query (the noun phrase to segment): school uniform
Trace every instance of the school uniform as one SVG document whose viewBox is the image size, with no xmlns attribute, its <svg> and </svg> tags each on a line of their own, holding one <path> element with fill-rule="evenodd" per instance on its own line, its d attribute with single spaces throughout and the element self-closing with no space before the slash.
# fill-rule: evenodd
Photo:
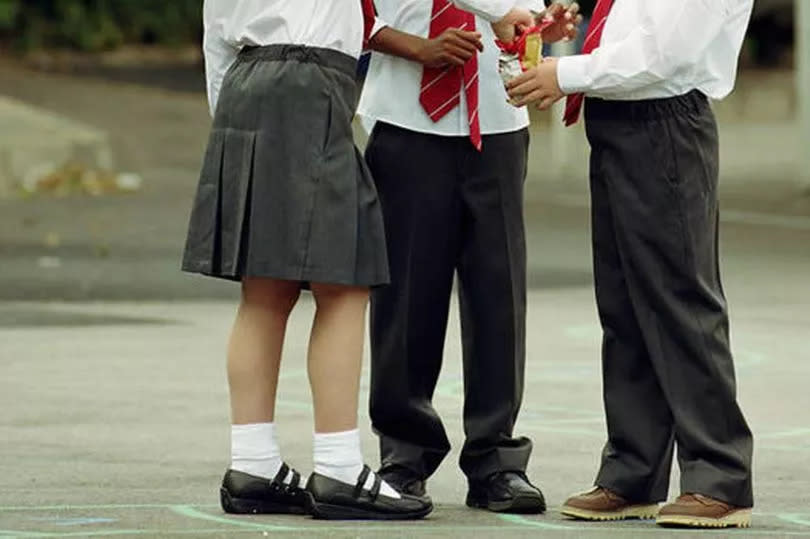
<svg viewBox="0 0 810 539">
<path fill-rule="evenodd" d="M 357 60 L 375 18 L 370 0 L 206 0 L 204 6 L 205 39 L 204 44 L 209 99 L 214 121 L 192 213 L 183 265 L 184 270 L 232 280 L 254 277 L 313 283 L 376 286 L 389 281 L 380 206 L 370 174 L 353 142 L 352 123 L 357 95 L 356 76 Z M 225 474 L 219 494 L 224 512 L 242 514 L 309 514 L 317 518 L 379 520 L 419 519 L 432 511 L 432 502 L 398 494 L 362 463 L 359 430 L 313 434 L 313 470 L 304 487 L 301 475 L 281 460 L 273 422 L 231 426 L 232 467 Z"/>
<path fill-rule="evenodd" d="M 381 443 L 382 471 L 405 467 L 418 481 L 430 477 L 450 450 L 450 441 L 432 401 L 441 366 L 454 276 L 458 276 L 464 368 L 464 425 L 466 437 L 459 464 L 471 481 L 505 471 L 525 472 L 532 446 L 530 439 L 513 435 L 523 393 L 525 361 L 526 253 L 523 214 L 523 194 L 529 138 L 527 112 L 510 106 L 498 70 L 498 51 L 490 24 L 516 4 L 500 0 L 454 3 L 479 15 L 463 14 L 448 2 L 439 0 L 377 0 L 378 24 L 425 38 L 437 36 L 448 26 L 481 32 L 485 50 L 459 70 L 429 70 L 417 62 L 374 52 L 357 114 L 373 126 L 366 154 L 383 205 L 392 283 L 371 293 L 371 420 Z M 543 0 L 517 2 L 524 7 L 543 10 Z M 449 91 L 436 90 L 451 78 Z"/>
<path fill-rule="evenodd" d="M 666 499 L 675 445 L 681 472 L 681 493 L 698 493 L 743 509 L 752 507 L 752 435 L 736 399 L 735 374 L 729 343 L 729 320 L 718 263 L 718 135 L 714 116 L 708 100 L 725 98 L 734 87 L 738 57 L 752 9 L 753 0 L 682 0 L 599 0 L 586 44 L 593 53 L 559 59 L 558 80 L 565 94 L 584 92 L 587 135 L 592 148 L 591 169 L 593 252 L 597 302 L 603 330 L 603 378 L 608 437 L 596 483 L 632 502 L 656 502 Z M 569 124 L 577 120 L 582 96 L 570 96 L 566 113 Z"/>
<path fill-rule="evenodd" d="M 232 280 L 261 277 L 295 281 L 374 286 L 389 282 L 381 209 L 371 175 L 353 141 L 351 125 L 357 101 L 356 64 L 363 45 L 364 21 L 360 0 L 262 0 L 210 1 L 205 2 L 205 53 L 208 93 L 214 119 L 191 217 L 183 264 L 183 270 Z"/>
</svg>

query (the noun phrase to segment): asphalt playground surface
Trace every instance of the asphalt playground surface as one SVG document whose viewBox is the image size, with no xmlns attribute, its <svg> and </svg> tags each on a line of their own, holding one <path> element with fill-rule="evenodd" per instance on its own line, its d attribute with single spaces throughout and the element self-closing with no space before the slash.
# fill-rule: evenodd
<svg viewBox="0 0 810 539">
<path fill-rule="evenodd" d="M 134 535 L 247 536 L 261 534 L 342 537 L 527 537 L 539 534 L 557 537 L 627 537 L 692 533 L 659 530 L 649 522 L 593 525 L 566 521 L 555 510 L 569 493 L 586 488 L 592 480 L 604 436 L 598 360 L 599 332 L 587 270 L 586 210 L 562 203 L 538 206 L 531 221 L 534 286 L 530 299 L 527 392 L 517 432 L 533 437 L 535 447 L 529 475 L 543 488 L 551 506 L 547 515 L 536 517 L 500 516 L 463 508 L 465 483 L 452 454 L 428 485 L 437 509 L 425 522 L 386 524 L 325 523 L 303 518 L 226 517 L 216 505 L 218 481 L 227 464 L 228 424 L 223 352 L 234 309 L 233 301 L 103 302 L 86 303 L 6 302 L 0 308 L 0 337 L 3 371 L 0 381 L 0 440 L 0 536 L 51 537 Z M 741 400 L 757 438 L 755 463 L 757 503 L 754 529 L 726 533 L 759 537 L 810 536 L 810 397 L 807 392 L 810 362 L 806 341 L 810 320 L 810 288 L 808 284 L 810 222 L 796 217 L 781 227 L 731 222 L 724 224 L 726 285 L 730 303 Z M 310 469 L 311 421 L 304 357 L 313 304 L 305 297 L 291 321 L 284 360 L 278 421 L 285 457 L 302 471 Z M 435 398 L 457 449 L 462 441 L 460 417 L 462 387 L 457 317 L 455 312 L 447 342 L 446 366 Z M 364 409 L 362 423 L 368 460 L 376 464 L 375 446 Z M 712 530 L 699 535 L 725 536 Z"/>
<path fill-rule="evenodd" d="M 428 486 L 437 508 L 425 521 L 408 523 L 333 523 L 299 517 L 227 516 L 218 507 L 218 484 L 228 463 L 229 429 L 223 350 L 235 309 L 236 287 L 179 274 L 177 265 L 207 119 L 201 97 L 4 72 L 0 91 L 108 129 L 123 166 L 146 176 L 146 190 L 131 197 L 9 200 L 0 203 L 0 537 L 498 537 L 810 537 L 810 346 L 810 198 L 779 177 L 758 187 L 726 189 L 722 237 L 725 286 L 731 309 L 733 348 L 736 356 L 740 400 L 756 436 L 754 527 L 749 530 L 693 532 L 657 529 L 652 522 L 589 524 L 565 520 L 556 511 L 567 496 L 592 484 L 605 434 L 601 400 L 598 325 L 591 284 L 587 198 L 579 192 L 532 186 L 527 211 L 531 286 L 529 316 L 527 380 L 523 409 L 516 432 L 535 441 L 528 475 L 545 491 L 550 510 L 543 516 L 500 516 L 463 507 L 466 484 L 456 464 L 463 436 L 460 417 L 462 388 L 458 320 L 455 305 L 447 341 L 446 362 L 435 399 L 455 448 Z M 283 365 L 277 422 L 285 458 L 304 473 L 310 470 L 312 425 L 304 358 L 313 305 L 305 296 L 291 320 Z M 360 418 L 367 461 L 377 465 L 376 447 L 364 408 Z M 678 494 L 677 470 L 673 470 L 672 497 Z M 366 376 L 361 403 L 367 398 Z"/>
</svg>

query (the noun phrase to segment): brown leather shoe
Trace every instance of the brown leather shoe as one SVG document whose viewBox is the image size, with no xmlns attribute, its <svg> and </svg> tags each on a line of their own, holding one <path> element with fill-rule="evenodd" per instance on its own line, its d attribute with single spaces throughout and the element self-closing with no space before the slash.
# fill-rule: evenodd
<svg viewBox="0 0 810 539">
<path fill-rule="evenodd" d="M 561 508 L 561 514 L 575 519 L 597 521 L 606 521 L 630 519 L 654 519 L 658 512 L 659 507 L 657 503 L 647 504 L 636 504 L 629 502 L 617 494 L 603 487 L 596 487 L 590 491 L 570 497 Z"/>
<path fill-rule="evenodd" d="M 658 525 L 665 526 L 698 528 L 721 528 L 732 527 L 747 528 L 751 526 L 752 509 L 736 507 L 724 502 L 699 494 L 683 494 L 674 503 L 668 504 L 662 508 L 656 521 Z"/>
</svg>

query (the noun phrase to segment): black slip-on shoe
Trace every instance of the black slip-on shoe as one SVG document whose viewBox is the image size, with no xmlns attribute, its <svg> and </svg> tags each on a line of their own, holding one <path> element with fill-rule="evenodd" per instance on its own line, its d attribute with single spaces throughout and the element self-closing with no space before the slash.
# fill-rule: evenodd
<svg viewBox="0 0 810 539">
<path fill-rule="evenodd" d="M 290 484 L 283 483 L 291 469 L 284 463 L 273 481 L 234 470 L 227 470 L 220 491 L 220 499 L 222 508 L 226 513 L 243 514 L 290 514 L 299 515 L 308 514 L 308 496 L 300 485 L 301 477 L 299 473 L 292 469 L 293 474 Z"/>
<path fill-rule="evenodd" d="M 310 499 L 310 509 L 314 518 L 334 520 L 408 520 L 424 518 L 434 507 L 430 501 L 403 494 L 397 499 L 380 494 L 382 480 L 377 475 L 371 490 L 366 490 L 364 486 L 371 472 L 369 467 L 365 466 L 355 486 L 315 473 L 310 476 L 306 489 Z"/>
<path fill-rule="evenodd" d="M 518 472 L 506 471 L 494 473 L 484 480 L 470 480 L 466 505 L 473 508 L 485 509 L 495 512 L 531 514 L 543 513 L 546 509 L 545 499 L 540 489 L 530 483 L 524 472 Z"/>
<path fill-rule="evenodd" d="M 405 494 L 430 501 L 430 497 L 426 494 L 426 483 L 424 479 L 407 467 L 399 465 L 391 465 L 381 468 L 378 474 L 384 481 L 401 494 Z"/>
</svg>

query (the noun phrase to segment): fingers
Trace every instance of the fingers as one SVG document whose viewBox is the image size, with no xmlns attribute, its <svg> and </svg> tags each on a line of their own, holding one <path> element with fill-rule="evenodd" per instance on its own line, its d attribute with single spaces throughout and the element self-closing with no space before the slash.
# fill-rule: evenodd
<svg viewBox="0 0 810 539">
<path fill-rule="evenodd" d="M 467 63 L 463 60 L 449 53 L 442 53 L 440 56 L 440 61 L 430 67 L 435 67 L 442 68 L 447 66 L 456 67 L 461 67 Z"/>
<path fill-rule="evenodd" d="M 568 41 L 575 39 L 578 33 L 580 26 L 584 20 L 582 15 L 577 15 L 575 11 L 571 18 L 569 18 L 570 11 L 566 13 L 566 18 L 569 22 L 567 23 L 565 27 L 563 40 Z"/>
<path fill-rule="evenodd" d="M 534 73 L 532 69 L 523 73 L 517 77 L 513 79 L 505 85 L 511 96 L 512 90 L 523 86 L 525 90 L 525 84 L 534 80 Z M 519 94 L 522 92 L 517 92 L 515 93 Z"/>
<path fill-rule="evenodd" d="M 477 32 L 472 32 L 455 29 L 450 29 L 448 32 L 448 39 L 450 39 L 457 45 L 463 48 L 468 49 L 474 52 L 477 48 L 478 51 L 483 51 L 484 47 L 481 34 Z"/>
<path fill-rule="evenodd" d="M 452 43 L 447 43 L 444 48 L 444 56 L 445 60 L 454 65 L 463 65 L 471 59 L 476 51 L 462 48 Z"/>
<path fill-rule="evenodd" d="M 580 7 L 578 3 L 575 2 L 570 5 L 566 11 L 565 15 L 564 15 L 566 19 L 571 20 L 575 20 L 580 12 Z M 581 15 L 580 18 L 581 20 Z"/>
<path fill-rule="evenodd" d="M 565 31 L 564 40 L 567 41 L 573 40 L 577 36 L 578 32 L 577 24 L 574 23 L 570 23 L 566 25 Z"/>
<path fill-rule="evenodd" d="M 545 21 L 555 20 L 562 16 L 566 11 L 565 6 L 559 3 L 556 3 L 546 9 L 542 15 L 542 19 Z"/>
<path fill-rule="evenodd" d="M 510 43 L 514 41 L 516 31 L 515 26 L 507 22 L 500 22 L 496 23 L 493 23 L 492 26 L 497 38 L 504 43 Z"/>
<path fill-rule="evenodd" d="M 516 27 L 531 28 L 535 23 L 534 18 L 529 11 L 524 10 L 519 15 L 514 22 L 515 22 Z"/>
<path fill-rule="evenodd" d="M 450 36 L 445 42 L 445 48 L 450 47 L 464 51 L 468 52 L 471 57 L 478 50 L 475 44 L 455 36 Z"/>
<path fill-rule="evenodd" d="M 499 22 L 503 23 L 507 23 L 515 27 L 530 27 L 534 25 L 534 18 L 530 11 L 520 8 L 514 8 Z"/>
<path fill-rule="evenodd" d="M 561 99 L 561 96 L 554 94 L 550 94 L 542 89 L 538 89 L 522 96 L 517 96 L 511 100 L 514 106 L 521 107 L 534 103 L 538 110 L 549 110 L 555 103 Z"/>
<path fill-rule="evenodd" d="M 539 90 L 543 88 L 533 79 L 531 79 L 516 86 L 515 86 L 508 90 L 508 95 L 512 98 L 520 98 L 526 95 Z"/>
<path fill-rule="evenodd" d="M 513 97 L 513 101 L 514 105 L 518 107 L 522 107 L 535 102 L 541 102 L 545 97 L 544 91 L 538 89 L 523 95 Z"/>
<path fill-rule="evenodd" d="M 575 25 L 572 23 L 570 23 L 566 25 L 565 30 L 566 38 L 570 38 L 575 36 L 577 31 Z"/>
</svg>

